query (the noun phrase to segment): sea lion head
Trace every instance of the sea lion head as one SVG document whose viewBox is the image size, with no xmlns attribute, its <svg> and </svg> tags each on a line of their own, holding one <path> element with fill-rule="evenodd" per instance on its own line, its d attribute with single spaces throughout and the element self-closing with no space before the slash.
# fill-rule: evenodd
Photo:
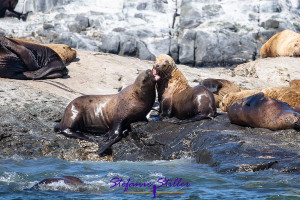
<svg viewBox="0 0 300 200">
<path fill-rule="evenodd" d="M 157 56 L 153 65 L 153 67 L 152 72 L 154 76 L 159 76 L 163 78 L 169 76 L 171 76 L 172 71 L 175 69 L 176 69 L 176 65 L 174 61 L 170 56 L 165 54 L 160 54 L 162 55 Z"/>
<path fill-rule="evenodd" d="M 156 81 L 159 80 L 160 77 L 158 76 L 154 76 L 150 69 L 144 71 L 142 71 L 136 79 L 134 85 L 136 85 L 141 91 L 145 92 L 150 90 L 154 88 L 155 88 Z"/>
<path fill-rule="evenodd" d="M 300 55 L 300 43 L 298 42 L 296 43 L 295 43 L 294 47 L 293 56 L 295 57 L 299 57 Z"/>
</svg>

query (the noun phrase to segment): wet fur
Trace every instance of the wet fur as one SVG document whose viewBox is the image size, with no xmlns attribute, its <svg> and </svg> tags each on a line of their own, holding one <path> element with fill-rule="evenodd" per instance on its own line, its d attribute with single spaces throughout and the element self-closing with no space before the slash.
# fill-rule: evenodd
<svg viewBox="0 0 300 200">
<path fill-rule="evenodd" d="M 300 129 L 300 113 L 293 109 L 287 104 L 276 99 L 264 97 L 264 93 L 261 92 L 246 98 L 240 99 L 235 100 L 228 110 L 228 116 L 231 122 L 238 125 L 254 127 L 263 128 L 267 128 L 271 130 L 294 129 Z"/>
<path fill-rule="evenodd" d="M 70 102 L 65 111 L 61 122 L 55 127 L 55 131 L 68 137 L 86 140 L 88 141 L 95 142 L 95 140 L 87 137 L 83 134 L 86 132 L 93 133 L 106 133 L 107 139 L 103 145 L 103 141 L 99 142 L 99 149 L 98 154 L 103 155 L 104 151 L 120 140 L 121 140 L 123 131 L 129 129 L 131 123 L 138 121 L 142 121 L 146 120 L 146 116 L 153 106 L 155 99 L 155 86 L 154 77 L 150 70 L 142 72 L 137 78 L 133 84 L 125 88 L 117 94 L 111 95 L 88 95 L 79 97 Z"/>
<path fill-rule="evenodd" d="M 223 79 L 204 79 L 200 84 L 204 86 L 210 90 L 214 95 L 215 100 L 217 108 L 221 106 L 219 105 L 225 95 L 230 93 L 239 92 L 242 90 L 242 89 L 230 81 Z"/>
<path fill-rule="evenodd" d="M 212 93 L 205 87 L 200 85 L 195 87 L 191 87 L 185 77 L 181 72 L 176 66 L 174 60 L 168 55 L 164 54 L 157 56 L 153 66 L 153 70 L 158 71 L 159 75 L 161 78 L 157 83 L 158 100 L 160 105 L 159 113 L 161 118 L 166 117 L 175 117 L 179 119 L 186 119 L 194 117 L 197 115 L 203 116 L 198 119 L 206 118 L 205 117 L 211 118 L 216 116 L 216 107 L 214 97 Z"/>
<path fill-rule="evenodd" d="M 235 100 L 244 98 L 256 94 L 260 92 L 264 93 L 265 97 L 267 97 L 274 98 L 286 103 L 294 109 L 300 112 L 300 90 L 294 88 L 286 87 L 275 87 L 273 88 L 268 88 L 257 90 L 247 90 L 235 93 L 231 93 L 224 96 L 221 103 L 220 104 L 221 109 L 225 112 L 227 112 L 230 106 Z"/>
</svg>

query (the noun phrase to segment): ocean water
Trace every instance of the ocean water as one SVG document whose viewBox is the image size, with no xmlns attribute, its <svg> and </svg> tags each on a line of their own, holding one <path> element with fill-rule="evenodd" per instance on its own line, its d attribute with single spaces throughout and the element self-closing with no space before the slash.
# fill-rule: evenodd
<svg viewBox="0 0 300 200">
<path fill-rule="evenodd" d="M 29 160 L 15 156 L 10 159 L 0 159 L 0 199 L 107 199 L 154 199 L 153 189 L 156 184 L 156 189 L 155 198 L 158 199 L 300 199 L 300 174 L 284 173 L 273 170 L 255 172 L 237 173 L 216 173 L 213 168 L 206 165 L 198 164 L 192 159 L 184 159 L 169 161 L 135 162 L 115 162 L 71 161 L 66 161 L 58 159 L 35 159 Z M 62 175 L 69 175 L 78 177 L 85 183 L 80 186 L 70 186 L 60 182 L 52 184 L 42 190 L 28 190 L 35 184 L 45 178 L 59 176 Z M 146 183 L 150 187 L 129 187 L 126 192 L 150 192 L 148 193 L 124 193 L 124 189 L 130 178 L 130 183 Z M 117 179 L 125 182 L 122 187 L 122 181 L 120 185 L 113 183 Z M 173 185 L 165 187 L 166 179 L 171 179 L 168 183 Z"/>
</svg>

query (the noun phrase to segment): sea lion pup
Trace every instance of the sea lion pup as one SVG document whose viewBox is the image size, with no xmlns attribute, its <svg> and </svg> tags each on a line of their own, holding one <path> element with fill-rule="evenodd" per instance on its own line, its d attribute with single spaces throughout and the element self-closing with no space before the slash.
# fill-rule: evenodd
<svg viewBox="0 0 300 200">
<path fill-rule="evenodd" d="M 17 42 L 8 38 L 4 36 L 0 36 L 0 78 L 23 79 L 34 79 L 57 78 L 67 75 L 68 71 L 58 54 L 48 47 L 28 42 L 20 41 Z"/>
<path fill-rule="evenodd" d="M 273 36 L 261 47 L 260 54 L 262 58 L 270 57 L 289 56 L 300 56 L 300 34 L 290 30 L 285 30 L 283 31 L 278 33 Z"/>
<path fill-rule="evenodd" d="M 160 105 L 159 114 L 160 118 L 165 117 L 175 117 L 179 119 L 188 119 L 193 121 L 200 120 L 204 118 L 212 118 L 216 116 L 216 109 L 215 100 L 213 95 L 206 87 L 199 85 L 192 88 L 188 83 L 184 76 L 176 66 L 174 60 L 168 55 L 164 54 L 157 56 L 155 61 L 153 65 L 153 69 L 152 71 L 155 76 L 161 76 L 157 83 L 158 100 Z"/>
<path fill-rule="evenodd" d="M 297 89 L 299 89 L 300 91 L 300 79 L 296 79 L 298 80 L 292 80 L 290 83 L 290 87 Z"/>
<path fill-rule="evenodd" d="M 266 98 L 262 92 L 246 98 L 236 100 L 230 107 L 228 112 L 228 116 L 231 122 L 238 125 L 254 127 L 265 128 L 272 130 L 276 130 L 289 129 L 293 128 L 299 130 L 300 126 L 300 113 L 293 109 L 287 104 L 276 99 L 270 98 Z"/>
<path fill-rule="evenodd" d="M 10 38 L 13 40 L 17 42 L 27 42 L 39 45 L 42 45 L 50 48 L 57 53 L 65 64 L 72 62 L 76 57 L 77 52 L 75 51 L 77 50 L 73 49 L 69 46 L 65 44 L 41 44 L 33 42 L 29 40 L 16 38 Z"/>
<path fill-rule="evenodd" d="M 77 185 L 81 185 L 84 183 L 79 178 L 72 176 L 57 176 L 59 177 L 48 178 L 44 179 L 29 189 L 34 190 L 39 190 L 44 188 L 48 185 L 54 183 L 62 182 L 66 184 L 67 185 L 71 185 L 75 186 Z"/>
<path fill-rule="evenodd" d="M 99 149 L 98 153 L 101 155 L 105 150 L 122 138 L 122 132 L 127 129 L 129 129 L 131 123 L 138 121 L 146 120 L 146 115 L 151 109 L 154 103 L 156 94 L 155 89 L 156 79 L 159 77 L 154 77 L 150 69 L 142 72 L 136 79 L 134 83 L 120 91 L 118 94 L 108 95 L 88 95 L 79 97 L 69 103 L 64 113 L 64 115 L 60 123 L 55 127 L 55 131 L 69 137 L 81 139 L 89 141 L 94 141 L 86 137 L 82 132 L 105 133 L 108 138 L 108 142 L 102 146 L 99 142 Z"/>
<path fill-rule="evenodd" d="M 223 79 L 214 79 L 211 78 L 201 81 L 200 85 L 202 85 L 209 89 L 214 95 L 215 100 L 217 108 L 218 107 L 220 107 L 219 104 L 224 96 L 229 93 L 238 92 L 242 91 L 241 90 L 239 87 L 230 81 Z"/>
<path fill-rule="evenodd" d="M 245 98 L 258 93 L 263 92 L 266 98 L 267 97 L 274 98 L 286 103 L 292 108 L 300 112 L 300 90 L 295 88 L 287 87 L 274 87 L 270 88 L 266 88 L 257 90 L 245 90 L 240 92 L 234 93 L 230 93 L 224 96 L 221 102 L 220 103 L 220 108 L 225 112 L 227 112 L 230 106 L 236 99 L 240 99 Z"/>
<path fill-rule="evenodd" d="M 24 14 L 14 11 L 15 8 L 18 2 L 18 0 L 1 0 L 0 3 L 0 18 L 6 17 L 5 16 L 6 10 L 9 10 L 13 16 L 18 18 L 20 20 L 21 18 L 24 22 L 27 18 L 27 16 L 29 12 L 28 12 Z"/>
</svg>

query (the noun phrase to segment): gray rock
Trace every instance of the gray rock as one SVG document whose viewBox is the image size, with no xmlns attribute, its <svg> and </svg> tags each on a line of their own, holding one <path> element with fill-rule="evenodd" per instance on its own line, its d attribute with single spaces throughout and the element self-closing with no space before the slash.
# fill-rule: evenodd
<svg viewBox="0 0 300 200">
<path fill-rule="evenodd" d="M 271 29 L 269 28 L 277 29 L 279 26 L 279 21 L 271 19 L 268 19 L 268 20 L 261 23 L 261 26 L 266 29 Z"/>
<path fill-rule="evenodd" d="M 101 52 L 109 53 L 118 54 L 120 49 L 120 39 L 118 35 L 102 35 L 101 40 L 101 44 L 99 48 Z"/>
<path fill-rule="evenodd" d="M 68 25 L 70 32 L 74 32 L 79 33 L 82 31 L 86 30 L 90 25 L 89 24 L 89 19 L 86 17 L 78 15 L 78 16 L 75 17 L 74 22 L 73 22 L 69 24 Z"/>
<path fill-rule="evenodd" d="M 119 55 L 124 56 L 131 56 L 135 57 L 137 53 L 137 46 L 136 44 L 137 42 L 135 38 L 130 36 L 122 35 L 120 37 L 120 48 Z"/>
<path fill-rule="evenodd" d="M 141 41 L 137 41 L 137 57 L 142 60 L 155 60 L 155 56 L 149 51 L 146 45 L 146 44 Z"/>
<path fill-rule="evenodd" d="M 184 33 L 182 38 L 179 44 L 179 62 L 183 64 L 192 65 L 194 65 L 194 58 L 195 44 L 196 32 L 192 30 L 189 30 Z"/>
</svg>

